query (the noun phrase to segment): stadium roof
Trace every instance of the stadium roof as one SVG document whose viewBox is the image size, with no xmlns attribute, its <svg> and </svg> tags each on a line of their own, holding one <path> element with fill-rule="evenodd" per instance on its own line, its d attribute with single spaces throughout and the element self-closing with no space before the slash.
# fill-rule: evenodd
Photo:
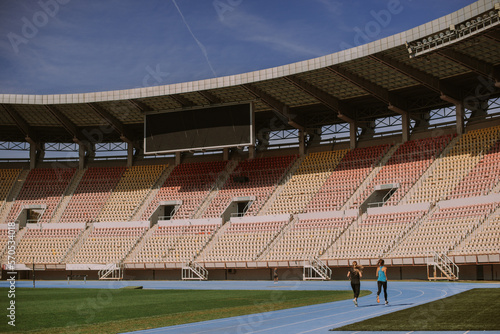
<svg viewBox="0 0 500 334">
<path fill-rule="evenodd" d="M 253 72 L 217 78 L 162 86 L 90 93 L 55 95 L 32 95 L 0 94 L 0 141 L 40 143 L 117 142 L 123 141 L 140 146 L 143 139 L 145 113 L 157 111 L 176 111 L 200 107 L 253 100 L 255 108 L 256 131 L 268 131 L 286 129 L 298 129 L 310 132 L 327 125 L 349 123 L 361 128 L 368 128 L 379 118 L 404 115 L 415 122 L 415 128 L 429 120 L 429 110 L 450 106 L 461 103 L 475 115 L 484 115 L 487 108 L 483 102 L 500 95 L 500 6 L 492 0 L 481 0 L 453 13 L 410 30 L 357 47 L 310 60 Z"/>
</svg>

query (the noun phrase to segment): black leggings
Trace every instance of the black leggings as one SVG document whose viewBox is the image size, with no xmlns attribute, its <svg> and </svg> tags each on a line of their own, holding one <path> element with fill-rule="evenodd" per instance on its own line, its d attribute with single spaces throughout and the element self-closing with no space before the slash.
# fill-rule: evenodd
<svg viewBox="0 0 500 334">
<path fill-rule="evenodd" d="M 378 288 L 377 295 L 378 296 L 380 295 L 382 287 L 383 287 L 384 291 L 384 297 L 386 302 L 387 300 L 387 281 L 377 281 Z"/>
<path fill-rule="evenodd" d="M 351 286 L 354 294 L 354 298 L 358 298 L 359 297 L 360 289 L 360 283 L 355 283 L 351 282 Z"/>
</svg>

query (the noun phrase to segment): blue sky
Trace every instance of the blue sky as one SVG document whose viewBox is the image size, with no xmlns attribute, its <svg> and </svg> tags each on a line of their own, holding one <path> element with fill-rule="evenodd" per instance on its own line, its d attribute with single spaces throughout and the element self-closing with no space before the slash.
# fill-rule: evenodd
<svg viewBox="0 0 500 334">
<path fill-rule="evenodd" d="M 64 94 L 135 88 L 184 82 L 253 71 L 300 61 L 336 52 L 350 46 L 396 34 L 450 13 L 470 4 L 473 0 L 238 0 L 38 0 L 15 1 L 0 0 L 0 94 Z M 361 39 L 359 31 L 367 33 Z"/>
</svg>

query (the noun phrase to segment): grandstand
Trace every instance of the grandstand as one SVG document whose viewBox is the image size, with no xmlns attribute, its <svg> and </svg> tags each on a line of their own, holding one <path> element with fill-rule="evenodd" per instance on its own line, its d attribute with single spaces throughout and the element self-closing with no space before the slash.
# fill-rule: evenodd
<svg viewBox="0 0 500 334">
<path fill-rule="evenodd" d="M 23 278 L 32 277 L 35 266 L 39 278 L 61 278 L 80 274 L 103 279 L 113 268 L 123 268 L 127 279 L 270 279 L 272 267 L 286 268 L 291 276 L 306 278 L 304 269 L 313 267 L 321 279 L 344 277 L 343 269 L 355 260 L 368 268 L 384 257 L 392 278 L 428 278 L 428 265 L 438 265 L 436 257 L 457 265 L 461 278 L 500 280 L 500 6 L 491 0 L 482 0 L 420 27 L 358 47 L 306 61 L 251 73 L 194 82 L 112 92 L 41 96 L 0 94 L 0 149 L 6 152 L 20 148 L 29 151 L 29 159 L 0 159 L 0 255 L 3 273 L 10 262 L 7 244 L 9 229 L 15 230 L 15 268 Z M 241 108 L 239 125 L 250 131 L 251 144 L 244 143 L 148 152 L 148 142 L 161 139 L 148 133 L 148 116 L 191 111 L 212 112 L 222 106 Z M 214 119 L 208 126 L 225 139 L 237 126 Z M 50 157 L 50 153 L 64 151 L 70 148 L 74 154 L 68 158 Z M 442 266 L 440 278 L 457 279 Z M 194 136 L 190 130 L 182 130 L 182 137 Z M 198 135 L 207 135 L 206 128 L 198 128 Z"/>
</svg>

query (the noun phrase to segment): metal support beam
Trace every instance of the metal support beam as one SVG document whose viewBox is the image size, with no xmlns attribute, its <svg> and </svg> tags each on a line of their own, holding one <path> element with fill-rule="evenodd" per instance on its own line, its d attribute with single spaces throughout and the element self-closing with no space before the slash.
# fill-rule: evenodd
<svg viewBox="0 0 500 334">
<path fill-rule="evenodd" d="M 441 95 L 441 99 L 450 103 L 454 104 L 456 108 L 456 131 L 458 135 L 460 135 L 464 133 L 465 111 L 464 103 L 462 101 L 458 100 L 446 95 Z"/>
<path fill-rule="evenodd" d="M 312 96 L 323 104 L 337 113 L 337 117 L 342 120 L 350 124 L 350 147 L 355 148 L 357 144 L 356 134 L 357 126 L 356 121 L 350 117 L 346 115 L 345 111 L 347 110 L 345 103 L 333 96 L 313 85 L 295 76 L 289 76 L 285 78 L 286 80 L 301 90 Z"/>
<path fill-rule="evenodd" d="M 194 103 L 190 100 L 180 94 L 174 94 L 168 96 L 173 99 L 183 107 L 181 108 L 186 108 L 195 106 L 195 103 Z"/>
<path fill-rule="evenodd" d="M 89 106 L 114 129 L 120 135 L 120 139 L 124 142 L 129 146 L 135 147 L 134 141 L 133 141 L 131 136 L 127 134 L 127 132 L 122 122 L 120 121 L 114 116 L 109 112 L 100 106 L 96 103 L 88 103 Z M 133 155 L 128 155 L 127 165 L 133 166 Z"/>
<path fill-rule="evenodd" d="M 409 140 L 410 122 L 410 116 L 408 112 L 390 104 L 388 107 L 388 109 L 401 115 L 402 117 L 402 139 L 403 143 Z"/>
<path fill-rule="evenodd" d="M 352 84 L 365 91 L 371 95 L 375 98 L 389 105 L 394 105 L 401 109 L 407 109 L 407 104 L 401 97 L 396 94 L 391 92 L 383 87 L 372 82 L 364 78 L 337 65 L 333 66 L 327 67 L 325 68 L 346 80 Z"/>
<path fill-rule="evenodd" d="M 487 78 L 491 78 L 497 82 L 500 81 L 500 76 L 499 69 L 492 65 L 481 60 L 462 53 L 456 51 L 451 49 L 444 49 L 437 52 L 442 56 L 471 70 L 478 74 Z"/>
<path fill-rule="evenodd" d="M 372 59 L 391 68 L 408 77 L 419 83 L 430 90 L 436 92 L 440 94 L 444 94 L 448 96 L 453 96 L 457 99 L 459 94 L 455 95 L 458 89 L 450 85 L 445 83 L 438 78 L 427 73 L 421 70 L 417 69 L 402 62 L 381 54 L 374 54 L 369 56 Z"/>
<path fill-rule="evenodd" d="M 196 91 L 211 104 L 219 104 L 223 103 L 223 101 L 215 95 L 212 93 L 206 90 L 204 91 Z"/>
<path fill-rule="evenodd" d="M 345 122 L 353 124 L 353 123 L 357 123 L 353 119 L 339 112 L 337 115 L 338 118 L 345 121 Z"/>
<path fill-rule="evenodd" d="M 7 112 L 14 121 L 17 127 L 23 134 L 27 142 L 31 145 L 37 145 L 39 141 L 36 133 L 18 112 L 11 106 L 7 104 L 2 104 L 3 109 Z M 37 149 L 41 150 L 43 148 L 39 146 Z"/>
<path fill-rule="evenodd" d="M 84 137 L 82 133 L 78 130 L 77 126 L 56 107 L 51 105 L 45 105 L 45 108 L 60 122 L 67 132 L 73 136 L 73 141 L 78 144 L 82 141 Z"/>
<path fill-rule="evenodd" d="M 340 100 L 315 86 L 295 76 L 289 76 L 284 79 L 293 85 L 322 103 L 323 104 L 334 111 L 341 113 L 345 111 L 345 108 Z"/>
<path fill-rule="evenodd" d="M 250 93 L 250 94 L 259 99 L 266 104 L 286 123 L 293 127 L 302 131 L 306 129 L 301 125 L 296 122 L 296 121 L 291 119 L 289 112 L 289 107 L 277 99 L 276 99 L 262 90 L 250 84 L 245 84 L 240 86 Z"/>
<path fill-rule="evenodd" d="M 141 111 L 141 113 L 146 113 L 144 112 L 152 111 L 153 109 L 141 101 L 140 101 L 136 99 L 128 99 L 130 100 L 126 100 L 130 103 L 135 107 Z"/>
<path fill-rule="evenodd" d="M 88 103 L 89 106 L 103 119 L 120 135 L 120 139 L 126 143 L 132 142 L 132 137 L 128 135 L 124 127 L 123 123 L 114 116 L 109 112 L 100 106 L 96 103 Z"/>
<path fill-rule="evenodd" d="M 487 32 L 482 35 L 489 38 L 492 40 L 497 41 L 495 42 L 500 42 L 500 31 L 496 30 L 491 30 Z"/>
</svg>

